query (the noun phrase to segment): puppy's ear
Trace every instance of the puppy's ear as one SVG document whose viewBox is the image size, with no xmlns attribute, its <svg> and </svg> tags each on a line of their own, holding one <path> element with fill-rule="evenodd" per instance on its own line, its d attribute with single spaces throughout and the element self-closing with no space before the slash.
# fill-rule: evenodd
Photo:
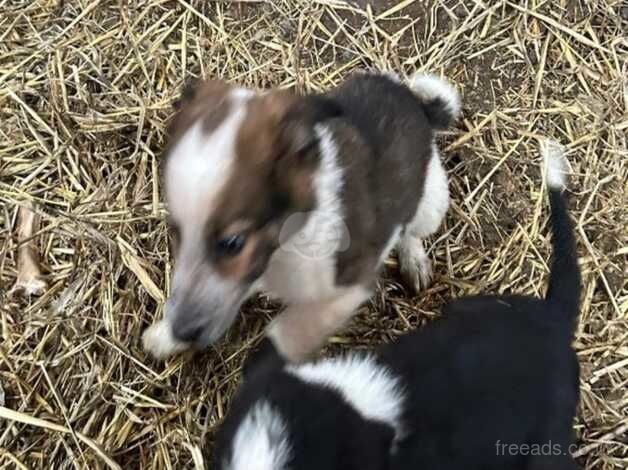
<svg viewBox="0 0 628 470">
<path fill-rule="evenodd" d="M 317 147 L 318 141 L 315 130 L 316 125 L 327 120 L 342 116 L 342 108 L 336 101 L 321 95 L 312 95 L 301 98 L 297 98 L 282 117 L 279 126 L 279 139 L 283 157 L 294 158 L 307 162 L 308 157 L 311 158 L 315 152 L 311 152 Z"/>
<path fill-rule="evenodd" d="M 172 117 L 168 126 L 167 132 L 170 137 L 170 141 L 176 140 L 176 137 L 189 128 L 199 117 L 209 115 L 213 113 L 219 113 L 226 108 L 225 104 L 225 100 L 228 95 L 231 85 L 221 80 L 213 80 L 191 79 L 186 82 L 179 100 L 174 105 L 176 111 Z"/>
<path fill-rule="evenodd" d="M 282 90 L 268 93 L 263 98 L 263 105 L 258 109 L 263 109 L 264 114 L 263 118 L 268 119 L 273 123 L 276 141 L 277 156 L 283 158 L 306 157 L 317 142 L 315 128 L 316 124 L 342 115 L 342 109 L 339 103 L 330 98 L 320 95 L 311 95 L 303 97 L 298 96 L 286 91 Z"/>
<path fill-rule="evenodd" d="M 282 368 L 285 364 L 285 361 L 275 347 L 273 343 L 269 338 L 265 337 L 256 348 L 244 362 L 242 370 L 244 381 L 248 381 L 261 375 L 265 375 Z"/>
<path fill-rule="evenodd" d="M 179 98 L 175 101 L 173 105 L 175 110 L 179 110 L 183 105 L 193 100 L 200 82 L 199 78 L 193 77 L 187 79 L 183 85 L 181 94 Z"/>
<path fill-rule="evenodd" d="M 276 92 L 266 96 L 268 101 L 264 109 L 268 111 L 274 122 L 274 137 L 275 159 L 273 171 L 274 186 L 280 196 L 289 201 L 293 209 L 297 211 L 310 211 L 315 203 L 313 189 L 313 176 L 318 166 L 320 155 L 319 138 L 316 131 L 316 125 L 332 118 L 338 117 L 343 113 L 340 105 L 331 99 L 321 96 L 299 97 L 282 92 Z"/>
</svg>

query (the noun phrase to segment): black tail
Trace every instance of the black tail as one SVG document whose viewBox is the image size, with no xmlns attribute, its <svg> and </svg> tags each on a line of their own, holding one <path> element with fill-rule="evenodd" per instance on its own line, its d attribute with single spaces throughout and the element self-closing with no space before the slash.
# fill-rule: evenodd
<svg viewBox="0 0 628 470">
<path fill-rule="evenodd" d="M 561 147 L 555 143 L 549 142 L 544 149 L 544 154 L 546 165 L 546 173 L 551 211 L 550 217 L 552 234 L 552 259 L 548 289 L 546 299 L 553 306 L 555 310 L 561 312 L 566 321 L 575 322 L 579 314 L 581 283 L 581 278 L 577 258 L 573 229 L 565 198 L 562 192 L 565 187 L 565 177 L 566 161 Z"/>
</svg>

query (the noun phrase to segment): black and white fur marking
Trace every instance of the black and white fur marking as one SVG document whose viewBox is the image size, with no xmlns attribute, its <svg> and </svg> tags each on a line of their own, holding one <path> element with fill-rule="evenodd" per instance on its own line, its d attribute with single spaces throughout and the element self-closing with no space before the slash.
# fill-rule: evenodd
<svg viewBox="0 0 628 470">
<path fill-rule="evenodd" d="M 243 383 L 219 437 L 215 452 L 215 470 L 245 470 L 228 463 L 258 450 L 237 437 L 247 428 L 250 442 L 257 442 L 281 427 L 267 458 L 257 457 L 260 462 L 278 461 L 277 455 L 282 455 L 282 465 L 249 467 L 258 470 L 404 470 L 408 469 L 467 470 L 574 470 L 579 468 L 568 452 L 573 441 L 572 424 L 579 396 L 579 366 L 571 344 L 579 308 L 580 278 L 572 227 L 563 194 L 566 164 L 561 146 L 551 142 L 543 147 L 550 200 L 553 256 L 547 294 L 544 299 L 516 295 L 461 298 L 443 307 L 444 318 L 381 349 L 377 355 L 354 353 L 343 359 L 327 359 L 311 364 L 285 366 L 267 339 L 264 351 L 248 362 Z M 259 406 L 268 406 L 267 426 L 254 429 L 248 424 Z M 511 452 L 512 447 L 531 449 L 549 445 L 561 452 Z"/>
</svg>

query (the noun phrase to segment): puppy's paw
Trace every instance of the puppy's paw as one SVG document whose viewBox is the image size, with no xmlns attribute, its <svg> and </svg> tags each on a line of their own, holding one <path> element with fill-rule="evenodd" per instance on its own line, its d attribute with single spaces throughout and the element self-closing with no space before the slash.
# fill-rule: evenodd
<svg viewBox="0 0 628 470">
<path fill-rule="evenodd" d="M 162 320 L 146 329 L 142 336 L 142 340 L 143 348 L 150 354 L 157 359 L 164 359 L 175 354 L 188 349 L 188 345 L 175 339 L 172 334 L 171 325 L 166 320 Z"/>
<path fill-rule="evenodd" d="M 416 293 L 418 293 L 430 287 L 433 280 L 433 273 L 431 261 L 423 248 L 421 240 L 416 240 L 410 241 L 405 240 L 399 250 L 399 257 L 400 273 L 404 283 Z"/>
<path fill-rule="evenodd" d="M 430 287 L 433 280 L 433 272 L 429 258 L 421 258 L 413 263 L 407 262 L 402 262 L 400 272 L 404 283 L 416 293 L 418 293 Z"/>
</svg>

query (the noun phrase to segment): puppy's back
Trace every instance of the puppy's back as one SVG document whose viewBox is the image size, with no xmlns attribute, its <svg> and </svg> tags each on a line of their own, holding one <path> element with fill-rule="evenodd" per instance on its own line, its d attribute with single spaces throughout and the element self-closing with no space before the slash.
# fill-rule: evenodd
<svg viewBox="0 0 628 470">
<path fill-rule="evenodd" d="M 383 361 L 404 378 L 408 389 L 406 421 L 416 426 L 397 455 L 397 469 L 411 462 L 421 462 L 428 468 L 527 468 L 533 460 L 549 459 L 550 468 L 573 468 L 573 461 L 567 451 L 572 441 L 572 423 L 578 400 L 578 362 L 571 343 L 579 302 L 580 279 L 571 224 L 563 196 L 565 164 L 561 149 L 552 144 L 544 148 L 547 181 L 550 194 L 553 260 L 551 266 L 548 294 L 545 299 L 522 296 L 477 296 L 456 300 L 443 308 L 445 320 L 435 322 L 385 348 L 382 354 Z M 534 445 L 541 454 L 541 446 L 550 443 L 556 445 L 549 451 L 562 454 L 531 456 L 529 448 Z M 523 446 L 529 446 L 527 455 L 522 454 Z"/>
</svg>

